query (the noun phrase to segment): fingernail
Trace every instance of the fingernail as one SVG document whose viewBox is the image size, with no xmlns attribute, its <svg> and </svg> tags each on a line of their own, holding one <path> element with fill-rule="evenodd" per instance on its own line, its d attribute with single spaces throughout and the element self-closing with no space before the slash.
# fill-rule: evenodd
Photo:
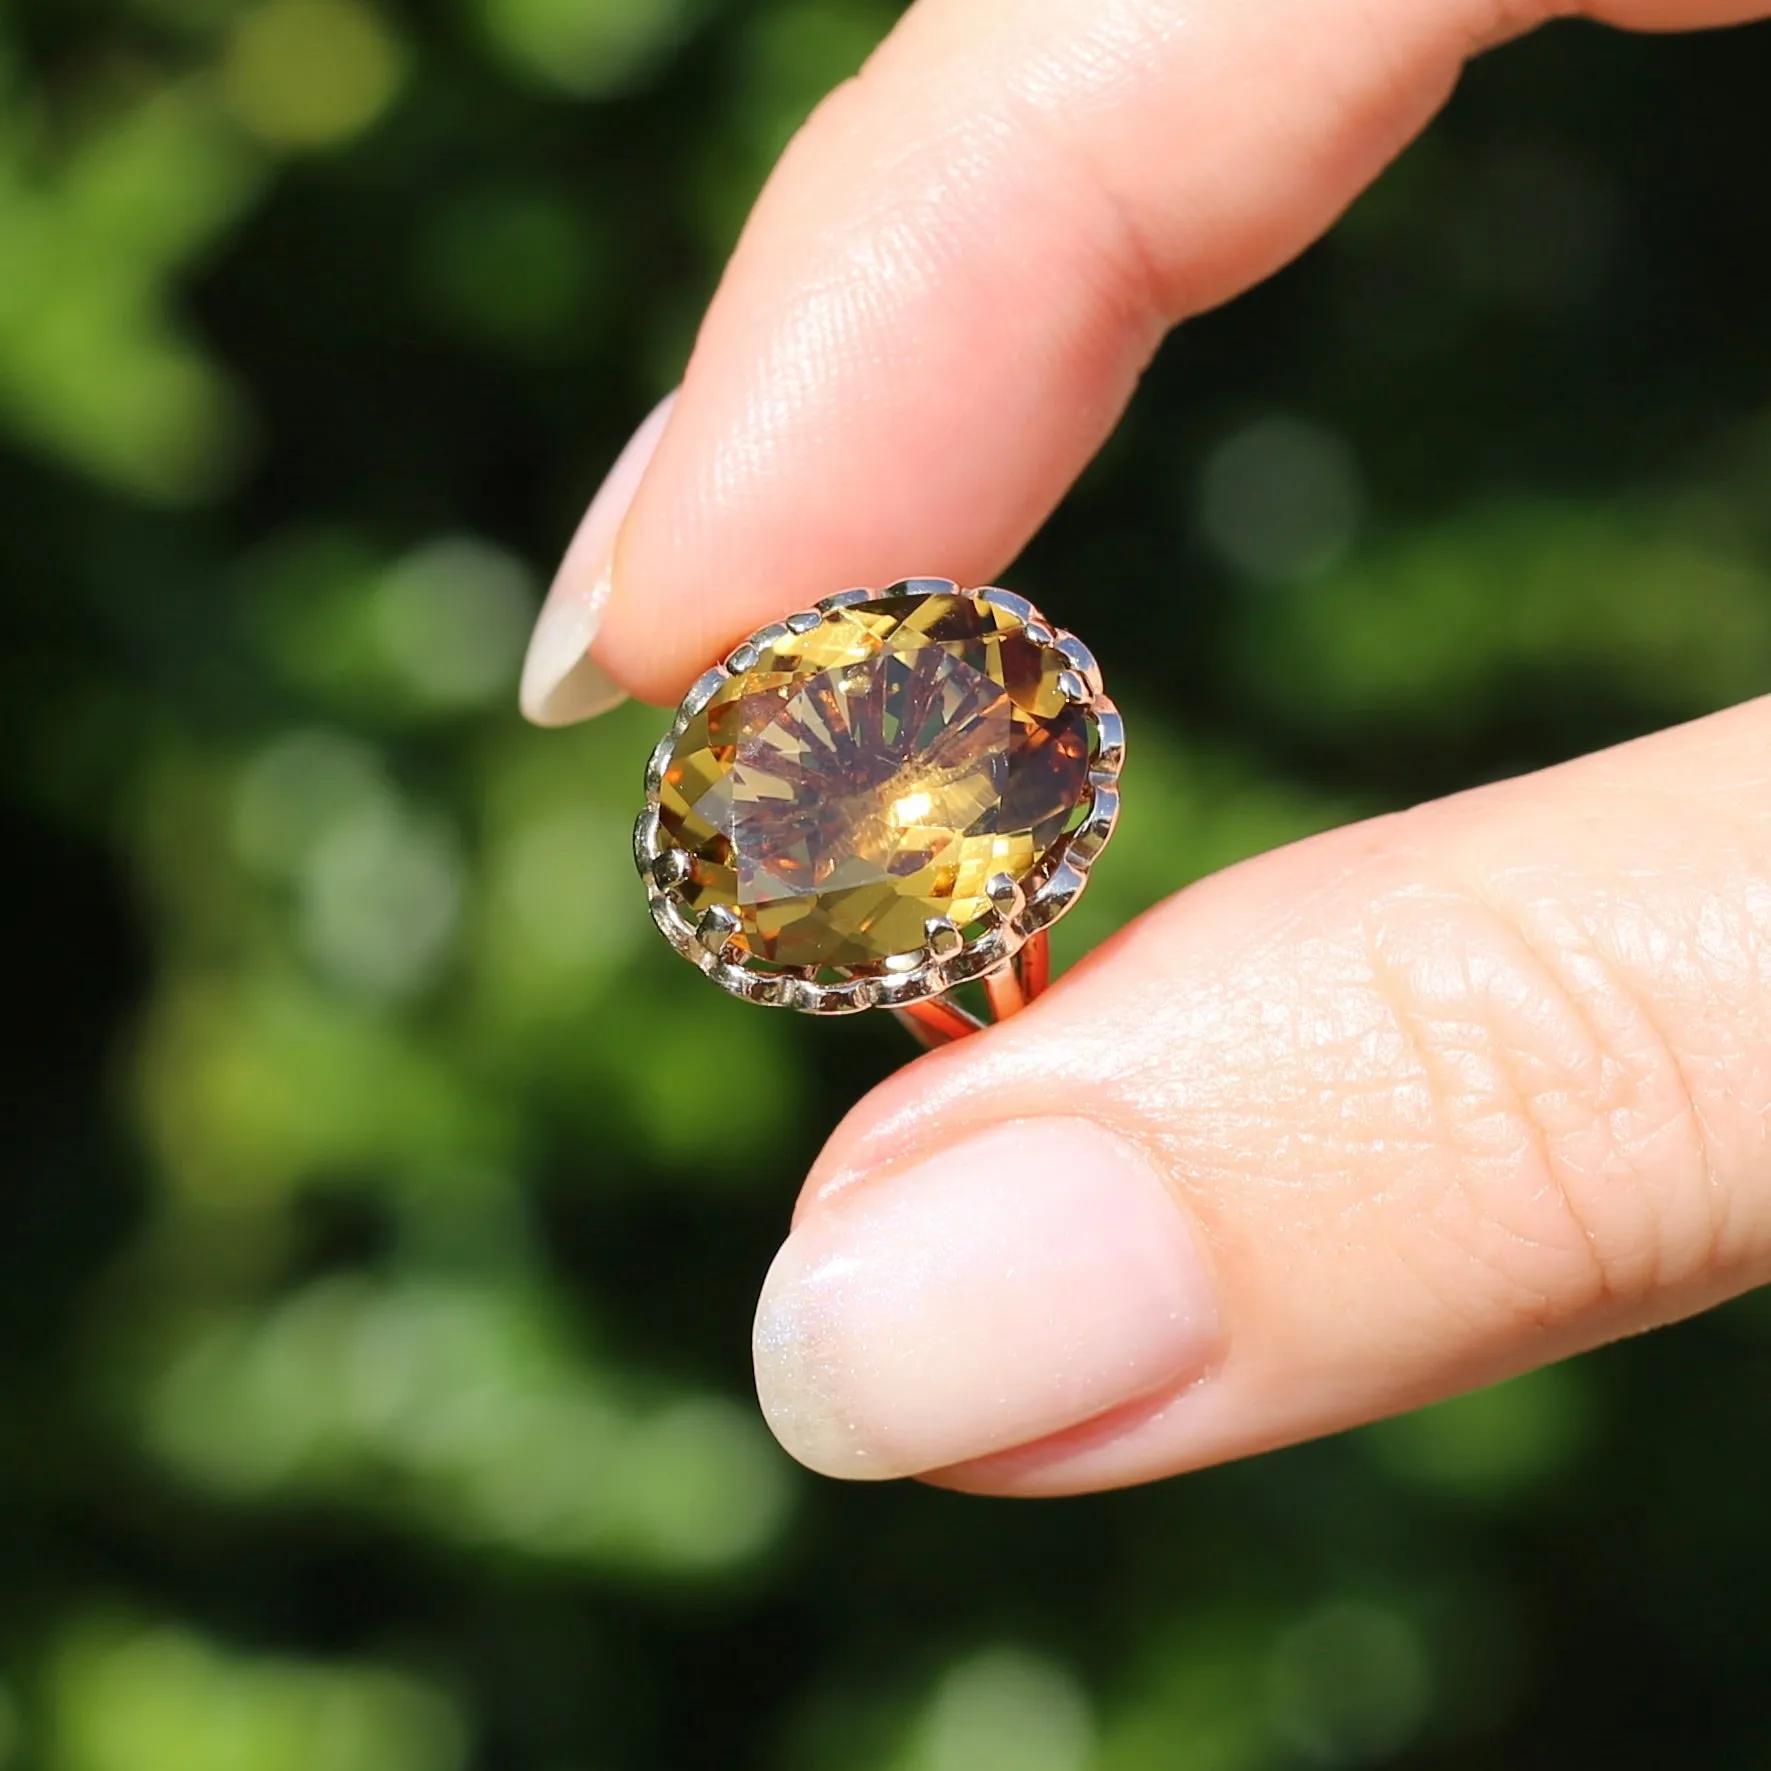
<svg viewBox="0 0 1771 1771">
<path fill-rule="evenodd" d="M 1218 1318 L 1213 1281 L 1196 1231 L 1184 1209 L 1135 1147 L 1089 1121 L 1066 1119 L 1019 1122 L 991 1129 L 903 1173 L 850 1187 L 801 1222 L 777 1257 L 764 1286 L 753 1339 L 759 1396 L 771 1426 L 787 1450 L 815 1471 L 872 1480 L 920 1473 L 1024 1445 L 1137 1400 L 1162 1395 L 1203 1374 L 1217 1354 Z"/>
<path fill-rule="evenodd" d="M 617 535 L 666 427 L 675 398 L 674 392 L 661 402 L 636 431 L 600 487 L 578 529 L 541 610 L 525 659 L 519 695 L 521 710 L 530 721 L 543 726 L 565 725 L 606 711 L 624 699 L 624 692 L 588 653 L 598 634 L 612 585 L 611 566 Z"/>
</svg>

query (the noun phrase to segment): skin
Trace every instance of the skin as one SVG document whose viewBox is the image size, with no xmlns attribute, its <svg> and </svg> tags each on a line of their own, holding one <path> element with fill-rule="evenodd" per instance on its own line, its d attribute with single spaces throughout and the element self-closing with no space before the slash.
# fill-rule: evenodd
<svg viewBox="0 0 1771 1771">
<path fill-rule="evenodd" d="M 1759 702 L 1598 756 L 1310 840 L 1201 883 L 1143 917 L 1012 1022 L 913 1064 L 854 1109 L 812 1172 L 758 1323 L 762 1397 L 790 1449 L 839 1474 L 911 1474 L 983 1492 L 1051 1493 L 1114 1486 L 1236 1457 L 1401 1410 L 1701 1309 L 1771 1277 L 1771 702 Z M 828 98 L 782 159 L 727 270 L 669 421 L 566 561 L 553 605 L 597 601 L 593 675 L 666 703 L 735 638 L 844 584 L 887 582 L 920 561 L 971 584 L 993 579 L 1100 447 L 1169 326 L 1257 282 L 1312 241 L 1440 107 L 1469 56 L 1571 9 L 1498 0 L 920 0 L 858 78 Z M 1045 1122 L 1054 1105 L 1101 1141 L 1103 1172 L 1149 1174 L 1164 1217 L 1136 1245 L 1162 1251 L 1137 1282 L 1173 1292 L 1165 1326 L 1147 1323 L 1133 1395 L 1087 1387 L 1063 1358 L 1018 1360 L 1007 1335 L 1118 1336 L 1126 1249 L 1090 1248 L 1090 1217 L 1056 1187 L 1048 1208 L 1063 1228 L 1040 1319 L 1004 1310 L 989 1236 L 1012 1236 L 1014 1175 L 990 1172 L 1008 1144 L 961 1145 L 987 1128 Z M 1601 22 L 1648 31 L 1739 23 L 1762 9 L 1741 0 L 1629 0 L 1584 9 Z M 919 1228 L 978 1259 L 905 1276 Z M 863 1420 L 854 1446 L 805 1421 L 818 1410 Z M 924 1333 L 983 1362 L 958 1375 L 917 1341 Z M 547 707 L 545 682 L 525 686 L 525 706 L 549 722 L 590 706 Z M 1084 1143 L 1062 1131 L 1049 1146 L 1086 1170 Z M 1135 1176 L 1098 1196 L 1149 1205 Z"/>
</svg>

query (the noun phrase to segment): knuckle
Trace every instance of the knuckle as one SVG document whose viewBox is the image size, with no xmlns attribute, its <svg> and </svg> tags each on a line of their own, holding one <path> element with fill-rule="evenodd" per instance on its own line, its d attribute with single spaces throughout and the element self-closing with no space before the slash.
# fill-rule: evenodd
<svg viewBox="0 0 1771 1771">
<path fill-rule="evenodd" d="M 1186 261 L 1128 186 L 1122 172 L 1077 124 L 1073 113 L 1007 90 L 1000 101 L 1012 134 L 1011 175 L 1038 193 L 1028 212 L 1040 215 L 1055 249 L 1067 253 L 1074 277 L 1093 288 L 1099 308 L 1124 318 L 1154 344 L 1177 318 L 1203 304 L 1194 296 L 1185 273 Z"/>
<path fill-rule="evenodd" d="M 1548 1328 L 1615 1307 L 1621 1311 L 1712 1266 L 1723 1227 L 1701 1106 L 1653 995 L 1600 934 L 1572 915 L 1540 905 L 1504 904 L 1458 883 L 1374 905 L 1366 931 L 1372 973 L 1401 1033 L 1410 1080 L 1424 1101 L 1438 1173 L 1437 1229 L 1424 1258 L 1442 1263 L 1437 1282 L 1463 1289 L 1473 1285 L 1523 1323 Z"/>
<path fill-rule="evenodd" d="M 1557 19 L 1573 16 L 1586 9 L 1580 0 L 1483 0 L 1475 9 L 1469 36 L 1470 53 L 1475 54 L 1511 41 Z"/>
<path fill-rule="evenodd" d="M 823 97 L 786 147 L 774 183 L 795 193 L 839 182 L 847 203 L 844 244 L 870 264 L 882 250 L 926 279 L 1010 279 L 1027 296 L 1026 265 L 1039 263 L 1041 300 L 1068 308 L 1074 349 L 1088 358 L 1130 339 L 1147 358 L 1179 312 L 1194 306 L 1183 278 L 1184 255 L 1176 254 L 1119 154 L 1098 141 L 1088 107 L 1052 98 L 1085 88 L 1086 65 L 1022 79 L 1032 49 L 954 73 L 926 67 L 895 33 L 884 41 L 856 74 Z M 1097 52 L 1065 39 L 1047 52 L 1085 64 Z M 1154 19 L 1130 34 L 1134 42 L 1147 42 Z M 921 82 L 914 105 L 907 102 L 911 81 Z"/>
</svg>

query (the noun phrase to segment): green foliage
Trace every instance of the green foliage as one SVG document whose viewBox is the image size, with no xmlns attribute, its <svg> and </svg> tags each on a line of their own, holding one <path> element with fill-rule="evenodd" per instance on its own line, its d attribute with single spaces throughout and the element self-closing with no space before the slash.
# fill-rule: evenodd
<svg viewBox="0 0 1771 1771">
<path fill-rule="evenodd" d="M 826 1485 L 788 1465 L 757 1420 L 746 1385 L 749 1305 L 805 1164 L 850 1099 L 903 1055 L 889 1025 L 807 1026 L 720 999 L 652 937 L 626 853 L 652 711 L 545 734 L 516 721 L 513 679 L 539 588 L 604 464 L 671 379 L 759 178 L 819 94 L 855 69 L 892 17 L 876 0 L 457 0 L 20 0 L 0 14 L 0 580 L 6 591 L 4 802 L 14 960 L 0 1319 L 0 1768 L 18 1771 L 1264 1771 L 1331 1765 L 1758 1765 L 1771 1745 L 1763 1688 L 1762 1303 L 1347 1438 L 1137 1493 L 1040 1507 Z M 1111 449 L 1012 580 L 1095 641 L 1133 725 L 1124 830 L 1058 945 L 1069 958 L 1184 881 L 1348 817 L 1562 756 L 1760 691 L 1771 678 L 1762 108 L 1771 37 L 1633 44 L 1572 30 L 1484 59 L 1447 116 L 1323 245 L 1266 291 L 1186 329 Z M 699 1097 L 669 1087 L 660 1052 L 720 1078 Z"/>
</svg>

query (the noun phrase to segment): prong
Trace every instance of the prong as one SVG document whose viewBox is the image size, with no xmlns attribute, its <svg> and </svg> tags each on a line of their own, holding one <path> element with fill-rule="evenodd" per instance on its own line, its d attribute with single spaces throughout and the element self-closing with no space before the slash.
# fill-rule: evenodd
<svg viewBox="0 0 1771 1771">
<path fill-rule="evenodd" d="M 886 972 L 896 975 L 906 974 L 916 971 L 924 962 L 926 955 L 924 951 L 918 950 L 886 956 L 881 963 Z"/>
<path fill-rule="evenodd" d="M 879 998 L 879 985 L 877 979 L 863 978 L 855 980 L 843 987 L 850 1003 L 857 1012 L 876 1006 Z"/>
<path fill-rule="evenodd" d="M 742 966 L 721 960 L 705 973 L 724 990 L 746 1002 L 773 1007 L 785 1006 L 784 986 L 791 981 L 778 976 L 753 973 Z"/>
<path fill-rule="evenodd" d="M 1058 689 L 1068 703 L 1085 704 L 1092 699 L 1092 690 L 1082 674 L 1072 668 L 1059 673 L 1057 680 Z"/>
<path fill-rule="evenodd" d="M 654 883 L 661 889 L 668 890 L 683 883 L 691 874 L 693 867 L 692 859 L 685 850 L 673 847 L 663 850 L 652 862 L 650 871 Z"/>
<path fill-rule="evenodd" d="M 739 920 L 728 906 L 714 905 L 705 912 L 696 926 L 696 939 L 705 950 L 716 957 L 720 955 L 739 930 Z"/>
<path fill-rule="evenodd" d="M 670 730 L 661 736 L 649 758 L 645 779 L 645 786 L 648 797 L 655 799 L 661 790 L 666 772 L 673 757 L 678 734 Z"/>
<path fill-rule="evenodd" d="M 1020 883 L 1006 872 L 998 872 L 989 878 L 986 888 L 987 895 L 1004 921 L 1011 922 L 1018 918 L 1025 906 L 1025 893 Z"/>
<path fill-rule="evenodd" d="M 854 1013 L 875 1006 L 878 986 L 877 981 L 869 978 L 850 978 L 835 982 L 819 982 L 809 977 L 790 975 L 778 980 L 782 987 L 777 999 L 779 1005 L 808 1014 L 830 1016 Z"/>
<path fill-rule="evenodd" d="M 1094 712 L 1098 736 L 1095 763 L 1095 773 L 1111 778 L 1117 776 L 1124 763 L 1125 738 L 1123 721 L 1115 706 L 1103 698 L 1097 698 Z"/>
<path fill-rule="evenodd" d="M 1047 647 L 1053 644 L 1055 636 L 1051 627 L 1042 621 L 1029 621 L 1024 628 L 1025 636 L 1036 646 Z"/>
<path fill-rule="evenodd" d="M 820 600 L 814 608 L 822 614 L 828 614 L 874 600 L 879 593 L 870 588 L 858 587 L 840 592 Z"/>
<path fill-rule="evenodd" d="M 1110 785 L 1096 785 L 1093 790 L 1093 802 L 1086 820 L 1070 835 L 1065 853 L 1068 864 L 1085 872 L 1104 847 L 1111 835 L 1118 815 L 1119 797 L 1117 789 Z"/>
<path fill-rule="evenodd" d="M 787 618 L 786 625 L 790 632 L 796 635 L 805 635 L 823 624 L 824 615 L 815 609 L 809 609 L 792 614 Z"/>
<path fill-rule="evenodd" d="M 1027 599 L 1013 592 L 994 586 L 975 589 L 971 594 L 993 607 L 1002 611 L 1015 618 L 1025 627 L 1040 620 L 1039 612 Z"/>
<path fill-rule="evenodd" d="M 960 931 L 950 919 L 943 917 L 931 917 L 925 922 L 924 929 L 926 943 L 929 951 L 937 960 L 953 959 L 964 947 L 964 938 Z"/>
<path fill-rule="evenodd" d="M 656 805 L 647 805 L 636 818 L 633 834 L 633 853 L 636 866 L 642 874 L 648 872 L 658 848 L 660 829 L 659 811 Z"/>
<path fill-rule="evenodd" d="M 724 661 L 724 667 L 727 673 L 734 676 L 742 674 L 752 669 L 758 661 L 759 653 L 757 646 L 749 641 L 745 641 L 729 653 Z"/>
<path fill-rule="evenodd" d="M 663 892 L 649 895 L 648 907 L 655 924 L 666 939 L 677 951 L 692 960 L 696 957 L 696 939 L 694 926 L 684 913 L 680 900 Z"/>
<path fill-rule="evenodd" d="M 694 717 L 704 710 L 713 697 L 729 681 L 726 668 L 716 666 L 703 673 L 690 688 L 678 709 L 678 733 Z"/>
<path fill-rule="evenodd" d="M 1048 878 L 1041 884 L 1029 905 L 1028 920 L 1031 926 L 1029 933 L 1048 927 L 1069 909 L 1086 885 L 1086 873 L 1065 859 L 1061 861 Z"/>
<path fill-rule="evenodd" d="M 774 980 L 777 986 L 774 999 L 775 1005 L 803 1012 L 815 1012 L 820 994 L 816 985 L 804 979 L 786 975 Z"/>
<path fill-rule="evenodd" d="M 923 1000 L 937 993 L 941 982 L 931 977 L 925 968 L 920 967 L 909 973 L 888 975 L 877 980 L 879 1004 L 891 1006 Z"/>
<path fill-rule="evenodd" d="M 956 581 L 942 577 L 909 577 L 894 583 L 881 592 L 882 596 L 944 595 L 957 595 L 960 588 Z"/>
<path fill-rule="evenodd" d="M 1066 633 L 1057 637 L 1054 642 L 1055 648 L 1065 659 L 1069 666 L 1086 681 L 1092 694 L 1100 694 L 1103 686 L 1098 665 L 1090 649 L 1072 634 Z"/>
</svg>

